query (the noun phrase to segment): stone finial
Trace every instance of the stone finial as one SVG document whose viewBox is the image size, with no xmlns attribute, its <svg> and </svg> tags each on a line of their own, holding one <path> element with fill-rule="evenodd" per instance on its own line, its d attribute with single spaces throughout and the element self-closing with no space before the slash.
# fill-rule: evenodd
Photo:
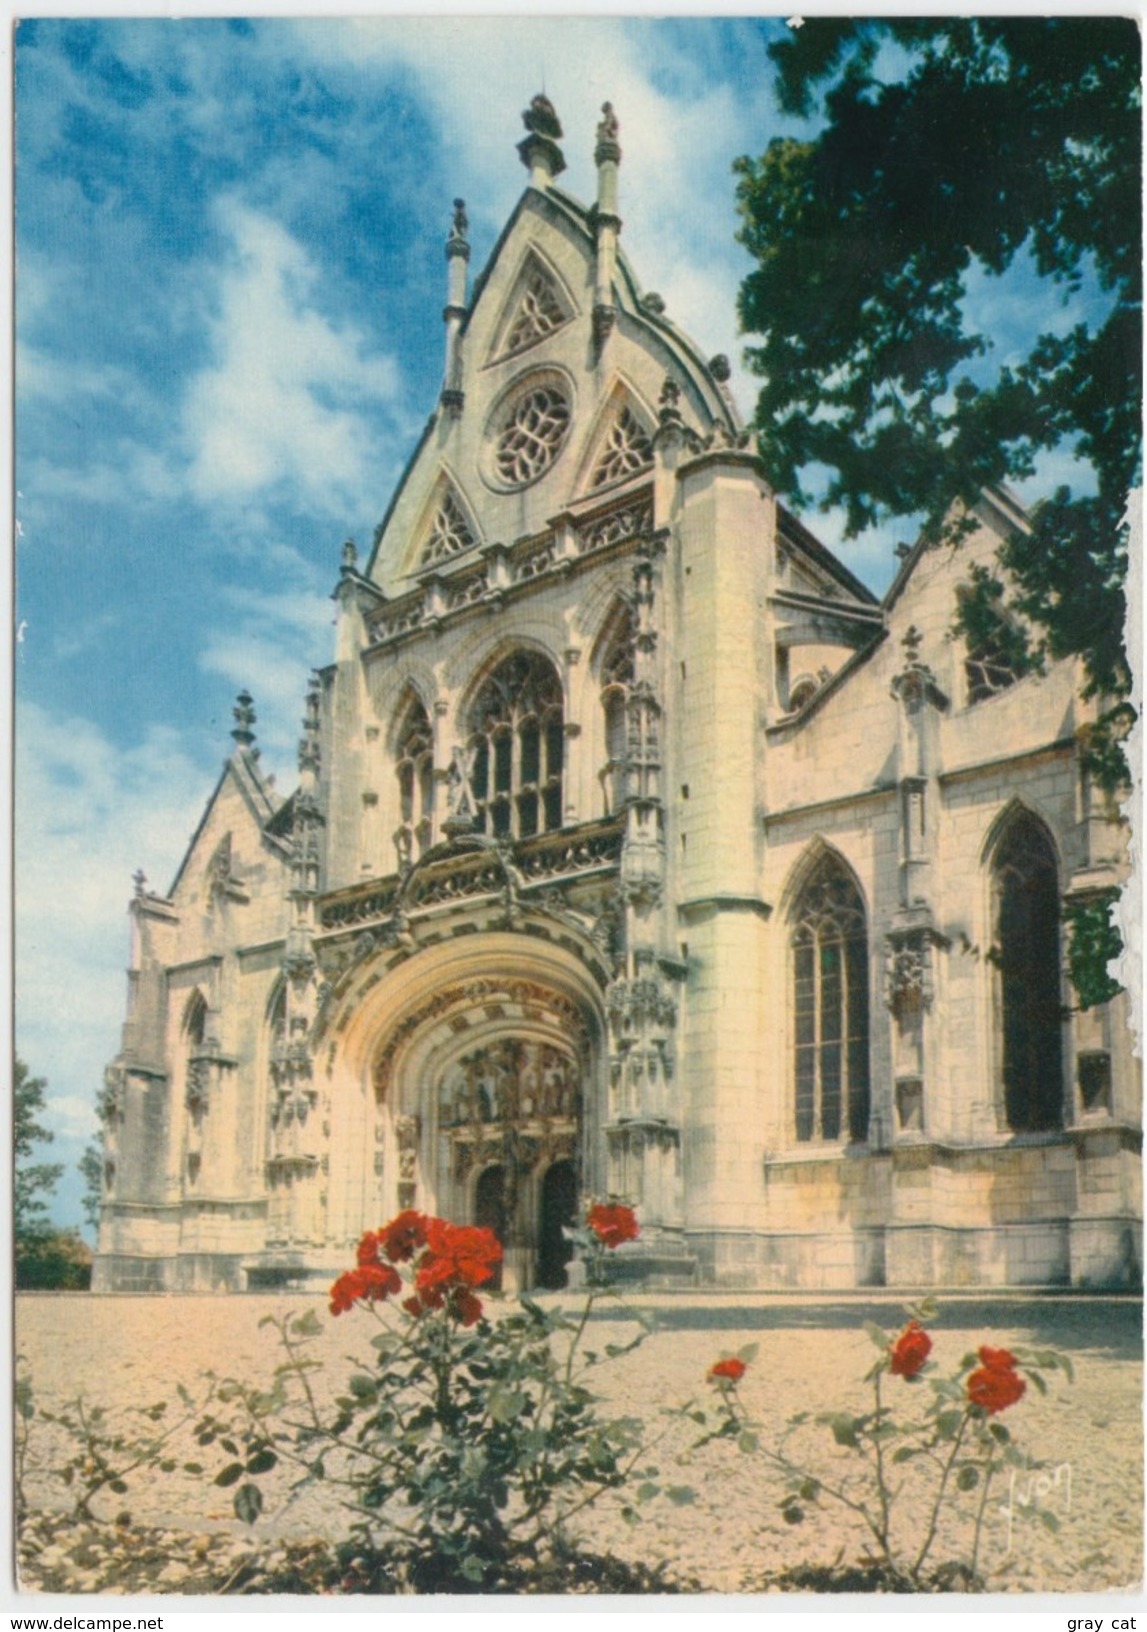
<svg viewBox="0 0 1147 1632">
<path fill-rule="evenodd" d="M 147 876 L 140 867 L 133 875 L 132 879 L 135 899 L 143 898 L 146 893 Z"/>
<path fill-rule="evenodd" d="M 908 665 L 916 665 L 919 661 L 919 653 L 923 638 L 921 633 L 914 625 L 910 625 L 902 639 L 902 643 Z"/>
<path fill-rule="evenodd" d="M 455 198 L 454 203 L 454 212 L 451 229 L 446 244 L 446 253 L 448 258 L 458 257 L 469 259 L 471 249 L 468 240 L 468 219 L 463 198 Z"/>
<path fill-rule="evenodd" d="M 357 569 L 358 555 L 357 546 L 353 538 L 348 538 L 342 546 L 341 559 L 341 569 L 343 573 L 353 572 Z"/>
<path fill-rule="evenodd" d="M 245 689 L 239 693 L 232 711 L 237 724 L 230 734 L 239 747 L 249 747 L 255 740 L 253 728 L 256 721 L 252 695 Z"/>
<path fill-rule="evenodd" d="M 594 154 L 595 165 L 599 167 L 606 162 L 620 163 L 621 151 L 618 140 L 619 124 L 611 102 L 602 103 L 602 118 L 596 129 L 596 142 Z"/>
<path fill-rule="evenodd" d="M 731 366 L 727 354 L 716 354 L 709 361 L 709 370 L 715 380 L 719 383 L 723 384 L 728 382 L 731 376 Z"/>
<path fill-rule="evenodd" d="M 519 155 L 531 173 L 531 183 L 542 190 L 565 169 L 565 161 L 558 143 L 563 134 L 560 122 L 551 102 L 541 93 L 531 100 L 530 107 L 523 112 L 522 118 L 528 134 L 518 145 Z"/>
<path fill-rule="evenodd" d="M 680 387 L 672 378 L 667 376 L 663 383 L 659 397 L 659 420 L 663 426 L 683 424 L 682 417 L 678 405 L 681 392 Z"/>
<path fill-rule="evenodd" d="M 554 140 L 560 140 L 564 133 L 552 102 L 542 93 L 538 93 L 532 98 L 529 108 L 522 113 L 522 120 L 528 132 Z"/>
</svg>

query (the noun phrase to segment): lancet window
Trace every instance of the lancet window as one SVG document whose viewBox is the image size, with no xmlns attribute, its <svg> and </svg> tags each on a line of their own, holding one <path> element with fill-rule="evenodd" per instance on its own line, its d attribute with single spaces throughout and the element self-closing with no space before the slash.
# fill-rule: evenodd
<svg viewBox="0 0 1147 1632">
<path fill-rule="evenodd" d="M 791 939 L 794 1045 L 795 1131 L 799 1142 L 866 1140 L 870 1099 L 869 1050 L 868 956 L 866 916 L 860 894 L 844 867 L 830 856 L 822 862 L 804 888 L 794 911 Z"/>
<path fill-rule="evenodd" d="M 405 859 L 417 858 L 428 848 L 432 840 L 434 784 L 433 769 L 433 741 L 430 721 L 425 708 L 418 698 L 413 698 L 408 704 L 400 725 L 395 748 L 395 767 L 398 784 L 399 824 L 396 841 L 400 853 Z"/>
<path fill-rule="evenodd" d="M 1004 1112 L 1008 1128 L 1015 1132 L 1048 1131 L 1062 1126 L 1064 1094 L 1058 874 L 1053 844 L 1041 821 L 1025 811 L 1011 820 L 997 845 L 992 862 L 994 929 L 992 960 L 995 966 L 1000 1070 L 1002 1075 Z"/>
<path fill-rule="evenodd" d="M 631 613 L 627 612 L 616 627 L 606 649 L 601 668 L 601 689 L 606 757 L 600 776 L 605 796 L 606 813 L 611 814 L 621 810 L 625 795 L 625 769 L 627 756 L 629 696 L 634 679 L 634 627 Z"/>
<path fill-rule="evenodd" d="M 564 753 L 563 698 L 560 680 L 553 666 L 540 654 L 519 652 L 504 660 L 484 682 L 471 710 L 469 746 L 473 754 L 471 776 L 478 831 L 495 836 L 522 838 L 561 827 Z"/>
</svg>

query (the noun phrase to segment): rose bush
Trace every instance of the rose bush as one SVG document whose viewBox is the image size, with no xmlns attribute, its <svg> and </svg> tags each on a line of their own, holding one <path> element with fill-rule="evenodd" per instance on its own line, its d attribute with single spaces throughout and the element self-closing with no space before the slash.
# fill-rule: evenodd
<svg viewBox="0 0 1147 1632">
<path fill-rule="evenodd" d="M 918 1307 L 898 1335 L 891 1336 L 870 1322 L 864 1327 L 879 1352 L 865 1379 L 872 1387 L 872 1409 L 861 1413 L 794 1414 L 777 1444 L 763 1443 L 759 1424 L 751 1419 L 738 1391 L 749 1370 L 749 1352 L 717 1360 L 706 1375 L 719 1389 L 715 1426 L 702 1411 L 690 1413 L 708 1429 L 700 1445 L 722 1437 L 734 1439 L 742 1452 L 761 1455 L 784 1477 L 785 1491 L 780 1504 L 785 1522 L 797 1524 L 824 1501 L 841 1505 L 862 1521 L 875 1545 L 875 1558 L 868 1561 L 881 1585 L 896 1590 L 975 1590 L 984 1586 L 980 1566 L 983 1525 L 992 1481 L 1001 1469 L 1038 1467 L 1018 1450 L 1007 1427 L 991 1419 L 1024 1398 L 1028 1378 L 1041 1393 L 1047 1390 L 1043 1372 L 1060 1368 L 1071 1379 L 1071 1362 L 1054 1350 L 1014 1352 L 985 1345 L 963 1357 L 953 1372 L 943 1376 L 931 1359 L 935 1342 L 922 1323 L 936 1312 L 929 1302 Z M 804 1449 L 809 1428 L 826 1425 L 839 1452 L 827 1466 Z M 952 1554 L 941 1566 L 931 1562 L 941 1531 Z M 1054 1529 L 1054 1515 L 1030 1503 L 1027 1511 Z M 883 1389 L 887 1378 L 897 1379 L 895 1397 L 887 1401 Z"/>
<path fill-rule="evenodd" d="M 675 1502 L 691 1499 L 685 1486 L 661 1486 L 640 1418 L 602 1418 L 586 1378 L 595 1365 L 635 1348 L 646 1335 L 640 1323 L 631 1342 L 587 1353 L 582 1342 L 597 1299 L 607 1295 L 605 1261 L 618 1247 L 640 1235 L 633 1209 L 611 1201 L 591 1206 L 582 1227 L 570 1233 L 587 1266 L 588 1289 L 577 1318 L 521 1295 L 490 1319 L 481 1296 L 502 1260 L 502 1248 L 492 1232 L 407 1210 L 359 1240 L 355 1266 L 335 1279 L 329 1309 L 336 1318 L 355 1310 L 374 1319 L 374 1366 L 356 1371 L 329 1407 L 319 1398 L 306 1345 L 323 1330 L 314 1313 L 272 1321 L 288 1356 L 270 1393 L 259 1393 L 240 1384 L 223 1385 L 243 1417 L 238 1427 L 206 1419 L 201 1433 L 239 1451 L 216 1475 L 216 1484 L 235 1487 L 235 1512 L 250 1523 L 259 1517 L 264 1503 L 257 1479 L 285 1460 L 295 1468 L 298 1486 L 320 1481 L 340 1489 L 351 1514 L 344 1591 L 521 1591 L 578 1561 L 567 1527 L 573 1516 L 608 1492 L 616 1492 L 625 1517 L 636 1518 L 635 1504 L 662 1493 Z"/>
</svg>

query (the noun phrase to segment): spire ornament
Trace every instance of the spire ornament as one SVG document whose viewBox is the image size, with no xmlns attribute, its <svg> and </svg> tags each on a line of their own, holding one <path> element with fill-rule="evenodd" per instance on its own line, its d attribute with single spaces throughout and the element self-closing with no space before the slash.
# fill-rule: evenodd
<svg viewBox="0 0 1147 1632">
<path fill-rule="evenodd" d="M 455 198 L 451 230 L 446 242 L 445 251 L 448 266 L 447 301 L 443 311 L 445 327 L 445 362 L 440 404 L 451 418 L 460 417 L 464 404 L 462 381 L 461 328 L 466 315 L 468 266 L 471 250 L 467 237 L 468 221 L 463 198 Z"/>
<path fill-rule="evenodd" d="M 256 722 L 256 715 L 251 694 L 245 689 L 238 694 L 232 713 L 237 723 L 230 734 L 240 748 L 250 749 L 255 740 L 253 727 Z"/>
<path fill-rule="evenodd" d="M 530 184 L 543 191 L 566 168 L 564 158 L 558 143 L 564 133 L 553 105 L 545 95 L 540 93 L 532 98 L 529 108 L 521 115 L 528 134 L 518 145 L 519 156 L 530 172 Z"/>
<path fill-rule="evenodd" d="M 602 118 L 596 129 L 596 143 L 594 155 L 595 165 L 599 166 L 608 161 L 619 164 L 622 155 L 618 140 L 619 130 L 619 123 L 611 102 L 602 103 Z"/>
</svg>

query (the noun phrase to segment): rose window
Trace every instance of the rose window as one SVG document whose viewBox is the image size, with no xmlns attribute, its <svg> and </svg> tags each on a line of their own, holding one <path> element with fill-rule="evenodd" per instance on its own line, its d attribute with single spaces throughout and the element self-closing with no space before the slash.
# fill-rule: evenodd
<svg viewBox="0 0 1147 1632">
<path fill-rule="evenodd" d="M 494 464 L 498 475 L 508 486 L 524 486 L 540 477 L 554 461 L 561 449 L 570 425 L 570 406 L 564 395 L 554 385 L 537 386 L 516 401 L 509 418 L 497 439 Z"/>
</svg>

